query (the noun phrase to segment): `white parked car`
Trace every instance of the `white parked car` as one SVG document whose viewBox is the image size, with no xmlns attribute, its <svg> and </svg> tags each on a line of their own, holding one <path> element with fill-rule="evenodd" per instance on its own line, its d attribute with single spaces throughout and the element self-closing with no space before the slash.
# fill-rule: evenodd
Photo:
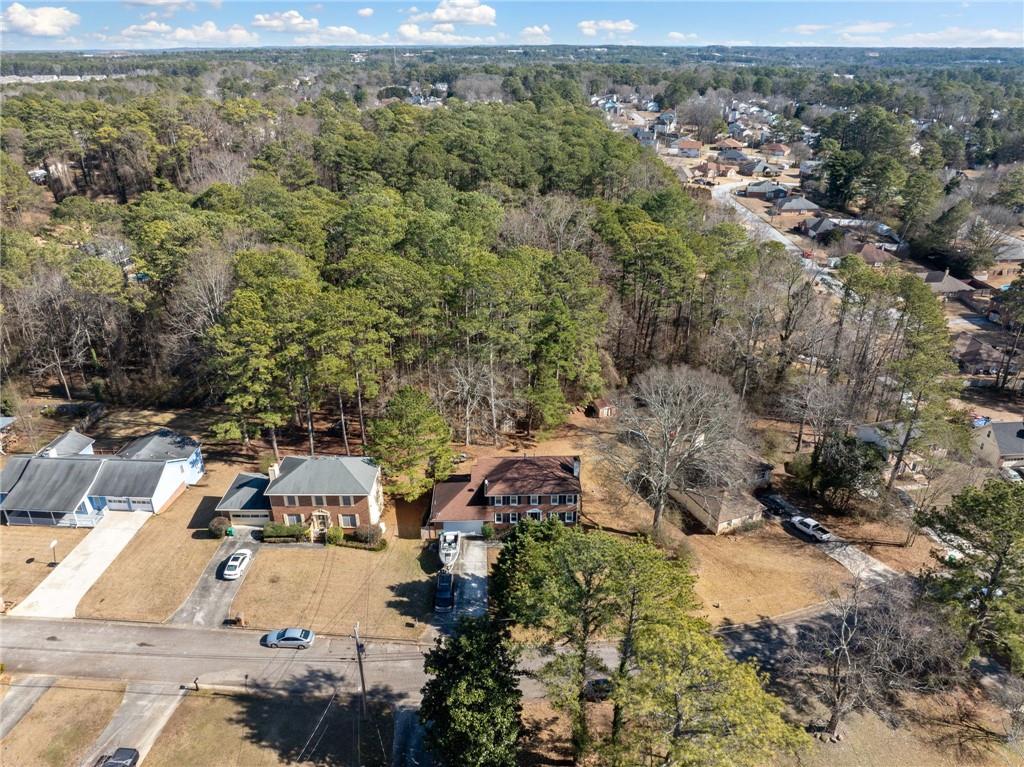
<svg viewBox="0 0 1024 767">
<path fill-rule="evenodd" d="M 1008 467 L 1005 467 L 1000 470 L 1001 477 L 1010 483 L 1017 484 L 1024 482 L 1024 478 L 1015 469 Z"/>
<path fill-rule="evenodd" d="M 832 533 L 812 518 L 797 516 L 790 519 L 790 523 L 795 529 L 819 542 L 827 542 L 835 539 Z"/>
<path fill-rule="evenodd" d="M 250 563 L 252 556 L 252 551 L 247 549 L 239 549 L 229 557 L 225 564 L 222 577 L 226 580 L 237 580 Z"/>
</svg>

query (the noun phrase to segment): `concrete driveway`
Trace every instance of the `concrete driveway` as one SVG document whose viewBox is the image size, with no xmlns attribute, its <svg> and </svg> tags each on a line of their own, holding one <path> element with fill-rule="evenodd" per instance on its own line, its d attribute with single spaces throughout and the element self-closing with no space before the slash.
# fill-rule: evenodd
<svg viewBox="0 0 1024 767">
<path fill-rule="evenodd" d="M 162 683 L 140 682 L 130 682 L 127 687 L 120 706 L 107 726 L 81 762 L 81 767 L 93 767 L 101 756 L 111 754 L 119 747 L 135 748 L 140 754 L 141 764 L 186 692 L 177 685 Z"/>
<path fill-rule="evenodd" d="M 483 541 L 472 539 L 465 539 L 462 545 L 462 553 L 455 567 L 461 576 L 460 592 L 456 612 L 458 616 L 479 617 L 486 612 L 488 596 L 488 577 L 487 546 Z"/>
<path fill-rule="evenodd" d="M 30 594 L 9 612 L 13 615 L 31 617 L 60 618 L 75 618 L 77 605 L 89 590 L 121 552 L 151 515 L 147 512 L 107 511 L 96 526 L 54 569 Z"/>
<path fill-rule="evenodd" d="M 32 675 L 15 679 L 9 684 L 7 692 L 0 701 L 0 740 L 6 737 L 37 701 L 53 684 L 57 677 L 41 675 Z"/>
<path fill-rule="evenodd" d="M 254 528 L 236 528 L 237 537 L 227 538 L 220 545 L 202 574 L 192 592 L 170 619 L 170 623 L 188 625 L 216 627 L 222 625 L 228 618 L 231 605 L 246 575 L 252 567 L 252 561 L 239 579 L 231 581 L 223 580 L 220 576 L 223 565 L 228 558 L 239 549 L 246 548 L 253 552 L 253 560 L 257 554 L 259 543 L 252 535 Z"/>
</svg>

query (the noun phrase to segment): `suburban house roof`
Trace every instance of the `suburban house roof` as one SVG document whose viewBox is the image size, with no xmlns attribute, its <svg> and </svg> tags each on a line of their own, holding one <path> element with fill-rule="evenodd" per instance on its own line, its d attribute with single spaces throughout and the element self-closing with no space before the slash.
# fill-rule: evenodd
<svg viewBox="0 0 1024 767">
<path fill-rule="evenodd" d="M 270 479 L 265 475 L 249 472 L 243 472 L 238 474 L 216 507 L 216 511 L 229 511 L 227 512 L 269 510 L 271 507 L 269 501 L 265 495 L 265 491 Z"/>
<path fill-rule="evenodd" d="M 160 429 L 149 434 L 132 441 L 119 451 L 118 455 L 127 458 L 143 460 L 178 460 L 190 457 L 200 445 L 197 440 L 169 429 Z"/>
<path fill-rule="evenodd" d="M 762 147 L 762 151 L 772 153 L 781 153 L 785 154 L 789 152 L 789 147 L 780 143 L 775 142 L 763 145 Z"/>
<path fill-rule="evenodd" d="M 741 148 L 745 146 L 743 143 L 731 138 L 727 138 L 723 140 L 718 142 L 717 141 L 717 146 L 727 149 L 736 149 Z"/>
<path fill-rule="evenodd" d="M 435 485 L 432 493 L 429 520 L 433 522 L 479 520 L 487 520 L 492 509 L 488 505 L 487 496 L 504 495 L 522 495 L 581 494 L 580 479 L 572 474 L 576 456 L 546 456 L 542 457 L 502 457 L 480 460 L 473 466 L 470 474 L 453 475 L 446 481 Z"/>
<path fill-rule="evenodd" d="M 820 210 L 819 205 L 804 197 L 796 196 L 783 199 L 777 200 L 775 204 L 776 211 L 780 213 L 814 211 Z"/>
<path fill-rule="evenodd" d="M 838 228 L 838 224 L 833 220 L 827 217 L 809 217 L 803 221 L 804 228 L 807 232 L 817 234 L 823 234 L 836 228 Z"/>
<path fill-rule="evenodd" d="M 572 456 L 547 456 L 525 457 L 518 458 L 496 458 L 480 460 L 473 468 L 473 478 L 482 477 L 485 481 L 485 494 L 489 496 L 510 494 L 537 495 L 567 493 L 578 494 L 581 490 L 580 478 L 574 475 L 574 462 L 580 458 Z"/>
<path fill-rule="evenodd" d="M 725 160 L 744 163 L 749 161 L 751 158 L 739 149 L 732 148 L 728 148 L 719 152 L 717 156 L 720 161 Z"/>
<path fill-rule="evenodd" d="M 87 494 L 102 464 L 101 460 L 86 458 L 56 458 L 30 457 L 19 478 L 1 504 L 4 509 L 58 512 L 66 513 L 74 510 Z"/>
<path fill-rule="evenodd" d="M 885 421 L 872 424 L 865 424 L 857 427 L 856 438 L 863 442 L 876 445 L 886 456 L 898 452 L 906 435 L 906 427 L 902 422 Z M 920 437 L 921 433 L 920 429 L 914 428 L 911 433 L 911 439 Z"/>
<path fill-rule="evenodd" d="M 969 333 L 963 331 L 954 338 L 954 353 L 957 359 L 969 365 L 980 364 L 988 364 L 999 365 L 1004 361 L 1004 354 L 995 347 L 976 338 Z"/>
<path fill-rule="evenodd" d="M 150 460 L 127 460 L 115 458 L 100 460 L 100 466 L 94 482 L 89 489 L 89 496 L 117 497 L 150 498 L 154 493 L 166 467 L 166 461 Z"/>
<path fill-rule="evenodd" d="M 988 425 L 991 430 L 1001 457 L 1024 455 L 1024 420 L 1004 422 L 993 422 Z"/>
<path fill-rule="evenodd" d="M 866 264 L 873 266 L 887 263 L 895 261 L 896 257 L 890 252 L 881 248 L 874 244 L 869 243 L 861 246 L 858 251 L 858 254 Z"/>
<path fill-rule="evenodd" d="M 761 194 L 779 191 L 789 193 L 789 188 L 772 181 L 765 180 L 748 184 L 745 189 L 748 194 L 752 192 Z"/>
<path fill-rule="evenodd" d="M 966 283 L 950 275 L 947 269 L 946 271 L 928 271 L 921 275 L 923 279 L 933 293 L 940 294 L 945 294 L 956 293 L 966 291 L 971 291 L 972 287 Z"/>
<path fill-rule="evenodd" d="M 95 440 L 72 429 L 58 436 L 39 451 L 36 455 L 70 456 L 79 455 L 96 441 Z"/>
<path fill-rule="evenodd" d="M 671 146 L 682 149 L 699 149 L 703 146 L 701 142 L 690 138 L 680 138 L 673 142 Z"/>
<path fill-rule="evenodd" d="M 23 455 L 12 455 L 8 460 L 2 471 L 0 471 L 0 493 L 7 493 L 11 491 L 29 463 L 31 456 Z"/>
<path fill-rule="evenodd" d="M 270 481 L 264 492 L 268 495 L 371 495 L 380 470 L 369 458 L 345 456 L 287 456 L 281 462 L 278 477 Z"/>
</svg>

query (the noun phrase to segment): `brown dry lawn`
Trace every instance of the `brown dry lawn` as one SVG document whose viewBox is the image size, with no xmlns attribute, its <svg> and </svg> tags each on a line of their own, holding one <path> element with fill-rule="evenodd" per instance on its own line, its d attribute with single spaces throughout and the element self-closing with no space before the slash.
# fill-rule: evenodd
<svg viewBox="0 0 1024 767">
<path fill-rule="evenodd" d="M 432 575 L 439 566 L 436 554 L 426 549 L 420 540 L 391 538 L 385 551 L 375 552 L 352 548 L 315 545 L 264 545 L 255 559 L 231 608 L 231 615 L 241 614 L 249 625 L 260 628 L 301 625 L 322 633 L 348 634 L 357 620 L 364 635 L 397 639 L 418 639 L 426 629 L 432 610 Z"/>
<path fill-rule="evenodd" d="M 1 613 L 26 597 L 52 570 L 49 566 L 51 559 L 50 541 L 57 540 L 56 556 L 59 561 L 68 555 L 89 531 L 85 528 L 70 528 L 11 526 L 1 526 L 0 531 L 0 593 L 3 603 Z"/>
<path fill-rule="evenodd" d="M 191 694 L 182 701 L 146 758 L 146 767 L 179 767 L 183 765 L 209 765 L 251 767 L 276 767 L 280 765 L 387 765 L 392 739 L 392 725 L 390 710 L 385 705 L 375 705 L 368 722 L 360 730 L 361 750 L 357 748 L 358 707 L 355 700 L 339 698 L 327 708 L 327 715 L 314 736 L 309 737 L 328 704 L 328 697 L 293 695 L 286 697 L 199 695 Z"/>
<path fill-rule="evenodd" d="M 189 488 L 165 511 L 149 519 L 82 600 L 77 609 L 77 617 L 100 619 L 118 619 L 161 622 L 169 618 L 188 596 L 220 543 L 207 532 L 207 526 L 219 501 L 240 467 L 216 461 L 206 461 L 207 474 L 199 485 Z"/>
<path fill-rule="evenodd" d="M 686 540 L 694 558 L 694 569 L 698 577 L 695 588 L 704 605 L 704 612 L 714 626 L 724 622 L 741 623 L 758 620 L 763 617 L 776 617 L 826 600 L 828 596 L 852 578 L 847 570 L 813 546 L 794 539 L 778 525 L 769 523 L 751 532 L 723 536 L 693 535 Z"/>
<path fill-rule="evenodd" d="M 59 680 L 43 694 L 33 707 L 0 744 L 0 764 L 21 767 L 66 767 L 76 765 L 106 726 L 121 702 L 124 688 L 118 683 L 66 679 Z"/>
<path fill-rule="evenodd" d="M 938 562 L 931 552 L 942 550 L 933 540 L 923 533 L 917 535 L 910 546 L 903 546 L 907 539 L 907 532 L 896 522 L 877 520 L 862 520 L 850 518 L 835 517 L 829 519 L 825 525 L 842 537 L 854 544 L 861 550 L 897 570 L 916 575 L 923 570 L 936 567 Z"/>
</svg>

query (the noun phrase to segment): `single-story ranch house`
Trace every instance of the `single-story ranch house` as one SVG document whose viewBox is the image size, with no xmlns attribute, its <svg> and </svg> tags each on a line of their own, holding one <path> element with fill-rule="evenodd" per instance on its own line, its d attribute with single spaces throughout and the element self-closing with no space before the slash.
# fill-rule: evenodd
<svg viewBox="0 0 1024 767">
<path fill-rule="evenodd" d="M 575 524 L 579 518 L 582 492 L 580 478 L 581 462 L 579 456 L 492 457 L 477 461 L 469 474 L 453 476 L 434 487 L 427 525 L 429 533 L 456 531 L 474 534 L 481 533 L 485 522 L 501 529 L 528 519 L 539 520 L 553 516 L 568 524 Z"/>
<path fill-rule="evenodd" d="M 35 454 L 11 456 L 0 477 L 0 513 L 7 524 L 50 525 L 80 527 L 94 527 L 107 511 L 139 511 L 159 513 L 168 507 L 188 486 L 196 484 L 206 472 L 199 443 L 195 440 L 167 429 L 162 429 L 131 442 L 115 455 L 96 454 L 93 448 L 94 440 L 73 430 L 61 435 Z"/>
</svg>

